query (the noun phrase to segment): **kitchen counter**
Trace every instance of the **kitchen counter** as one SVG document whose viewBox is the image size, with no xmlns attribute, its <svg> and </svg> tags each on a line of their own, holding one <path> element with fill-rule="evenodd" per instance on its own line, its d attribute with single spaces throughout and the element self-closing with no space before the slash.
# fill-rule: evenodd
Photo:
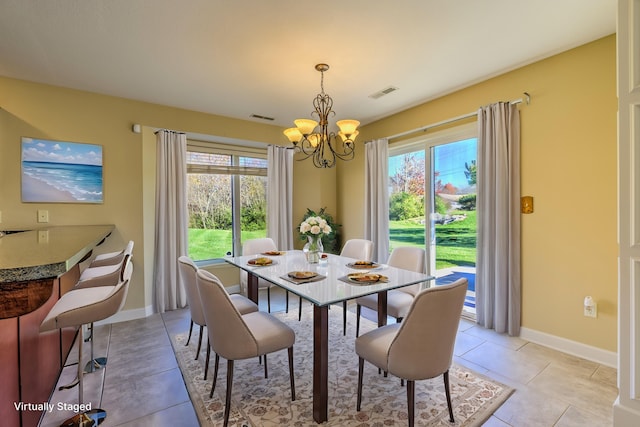
<svg viewBox="0 0 640 427">
<path fill-rule="evenodd" d="M 0 410 L 0 424 L 10 426 L 37 427 L 43 411 L 19 409 L 20 403 L 37 405 L 47 401 L 50 395 L 73 343 L 77 328 L 72 327 L 40 333 L 40 324 L 61 296 L 75 285 L 80 275 L 79 261 L 90 256 L 93 249 L 107 238 L 114 229 L 114 225 L 88 225 L 84 226 L 54 226 L 25 231 L 14 231 L 0 233 L 0 311 Z"/>
<path fill-rule="evenodd" d="M 35 229 L 27 231 L 13 232 L 0 237 L 0 290 L 5 283 L 9 283 L 58 277 L 68 271 L 113 231 L 114 225 L 86 225 L 82 226 L 55 226 Z"/>
</svg>

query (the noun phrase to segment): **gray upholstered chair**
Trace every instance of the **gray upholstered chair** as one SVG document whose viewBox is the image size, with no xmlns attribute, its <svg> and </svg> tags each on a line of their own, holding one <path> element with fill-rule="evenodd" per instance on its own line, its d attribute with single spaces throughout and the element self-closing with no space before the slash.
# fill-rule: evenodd
<svg viewBox="0 0 640 427">
<path fill-rule="evenodd" d="M 256 255 L 270 251 L 277 251 L 278 249 L 273 239 L 267 237 L 263 238 L 249 239 L 244 242 L 242 246 L 242 256 L 251 255 Z M 276 285 L 262 279 L 259 279 L 258 284 L 258 289 L 267 289 L 267 301 L 268 313 L 271 309 L 270 300 L 270 288 Z M 242 290 L 246 295 L 248 283 L 248 275 L 246 271 L 242 270 L 241 269 L 240 274 L 241 286 Z M 288 314 L 288 291 L 286 294 L 286 311 Z"/>
<path fill-rule="evenodd" d="M 66 327 L 81 327 L 77 337 L 78 347 L 78 366 L 77 370 L 79 393 L 78 404 L 83 405 L 83 381 L 84 371 L 82 367 L 82 325 L 91 323 L 105 319 L 117 313 L 124 305 L 129 288 L 131 275 L 133 271 L 133 263 L 128 258 L 122 279 L 114 286 L 106 286 L 88 287 L 80 289 L 74 289 L 66 293 L 57 301 L 41 324 L 39 331 L 43 332 Z M 99 425 L 106 417 L 106 410 L 95 408 L 79 414 L 66 421 L 61 425 Z M 87 424 L 72 424 L 80 420 L 85 420 Z M 92 424 L 87 420 L 94 420 Z"/>
<path fill-rule="evenodd" d="M 199 292 L 197 286 L 196 280 L 198 268 L 191 258 L 184 256 L 178 258 L 179 273 L 184 287 L 191 316 L 190 328 L 186 345 L 188 346 L 191 338 L 194 323 L 200 327 L 198 344 L 195 359 L 197 360 L 199 356 L 203 337 L 203 329 L 206 324 Z M 234 294 L 229 296 L 233 303 L 241 314 L 258 311 L 258 306 L 247 298 L 237 294 Z M 210 351 L 210 346 L 208 340 L 207 349 L 207 355 L 205 363 L 205 368 L 204 379 L 207 379 Z"/>
<path fill-rule="evenodd" d="M 449 285 L 438 286 L 426 289 L 417 294 L 403 322 L 384 326 L 371 331 L 356 339 L 355 347 L 359 360 L 359 367 L 357 397 L 357 411 L 361 410 L 363 369 L 365 360 L 381 369 L 407 381 L 408 419 L 410 427 L 414 425 L 415 381 L 428 379 L 443 375 L 445 390 L 449 413 L 450 421 L 454 422 L 449 385 L 449 369 L 451 365 L 456 335 L 467 289 L 467 280 L 463 278 Z"/>
<path fill-rule="evenodd" d="M 387 264 L 394 267 L 421 273 L 425 272 L 426 253 L 424 249 L 417 247 L 398 247 L 393 250 L 388 260 Z M 421 284 L 416 284 L 387 292 L 387 315 L 396 318 L 398 323 L 405 317 L 410 307 L 415 296 L 421 290 Z M 361 307 L 364 306 L 372 310 L 377 311 L 378 304 L 376 293 L 362 297 L 356 298 L 356 337 L 359 337 L 359 330 L 361 311 Z"/>
<path fill-rule="evenodd" d="M 295 392 L 293 362 L 293 347 L 295 340 L 295 334 L 292 329 L 268 313 L 258 311 L 242 315 L 234 305 L 224 287 L 216 277 L 207 271 L 200 269 L 197 274 L 197 285 L 200 294 L 210 342 L 215 353 L 214 376 L 210 396 L 212 396 L 215 389 L 220 355 L 227 360 L 227 382 L 224 417 L 224 426 L 227 426 L 231 401 L 234 361 L 255 357 L 264 356 L 265 377 L 268 377 L 267 364 L 267 354 L 284 349 L 288 350 L 289 371 L 292 401 L 295 401 Z"/>
<path fill-rule="evenodd" d="M 364 261 L 372 261 L 374 244 L 372 241 L 364 239 L 350 239 L 345 242 L 340 254 L 342 256 Z M 343 301 L 343 335 L 346 335 L 347 315 L 347 301 Z"/>
</svg>

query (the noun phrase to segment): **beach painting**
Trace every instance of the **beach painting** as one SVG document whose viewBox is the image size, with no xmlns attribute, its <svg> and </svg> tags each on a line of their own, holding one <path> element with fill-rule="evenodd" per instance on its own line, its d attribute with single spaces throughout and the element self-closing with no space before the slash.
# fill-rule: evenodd
<svg viewBox="0 0 640 427">
<path fill-rule="evenodd" d="M 98 145 L 22 137 L 22 202 L 68 203 L 103 203 L 103 159 L 102 146 Z"/>
</svg>

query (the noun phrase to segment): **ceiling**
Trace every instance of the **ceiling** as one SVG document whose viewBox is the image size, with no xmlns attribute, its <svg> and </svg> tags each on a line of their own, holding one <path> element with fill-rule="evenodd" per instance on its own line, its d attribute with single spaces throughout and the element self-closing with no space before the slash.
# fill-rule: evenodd
<svg viewBox="0 0 640 427">
<path fill-rule="evenodd" d="M 320 74 L 313 67 L 322 62 L 331 65 L 324 77 L 324 89 L 334 100 L 335 119 L 354 118 L 365 124 L 505 72 L 616 32 L 616 0 L 320 0 L 232 0 L 0 0 L 0 75 L 237 118 L 291 127 L 293 119 L 310 117 L 313 97 L 320 92 Z M 391 86 L 398 90 L 374 100 L 369 96 Z M 269 117 L 274 121 L 252 118 L 252 114 Z"/>
</svg>

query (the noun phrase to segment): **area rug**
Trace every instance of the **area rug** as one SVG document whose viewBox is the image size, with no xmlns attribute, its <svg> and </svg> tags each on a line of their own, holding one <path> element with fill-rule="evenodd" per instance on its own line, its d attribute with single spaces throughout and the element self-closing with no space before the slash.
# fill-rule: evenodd
<svg viewBox="0 0 640 427">
<path fill-rule="evenodd" d="M 296 392 L 296 402 L 291 400 L 286 350 L 268 355 L 269 379 L 264 379 L 264 369 L 256 358 L 235 362 L 229 426 L 317 426 L 313 420 L 312 397 L 313 327 L 311 307 L 307 306 L 301 322 L 297 321 L 297 309 L 290 310 L 289 314 L 279 313 L 274 314 L 296 331 L 296 341 L 294 348 L 294 369 Z M 406 387 L 401 386 L 398 378 L 380 375 L 373 365 L 365 363 L 361 412 L 356 411 L 358 359 L 354 349 L 355 314 L 348 312 L 348 332 L 346 338 L 342 333 L 342 312 L 340 307 L 332 306 L 329 312 L 329 405 L 328 426 L 382 426 L 407 425 Z M 454 425 L 448 421 L 448 413 L 442 377 L 415 382 L 416 425 L 433 426 L 480 426 L 509 396 L 513 389 L 454 363 L 450 371 L 450 385 L 455 421 Z M 207 381 L 203 380 L 206 336 L 204 338 L 200 357 L 196 361 L 197 329 L 189 345 L 185 347 L 187 332 L 171 337 L 181 371 L 201 425 L 205 426 L 222 425 L 226 387 L 226 361 L 221 358 L 217 384 L 213 398 L 209 398 L 213 372 L 213 354 Z M 363 318 L 361 322 L 361 334 L 374 328 L 376 324 Z"/>
</svg>

